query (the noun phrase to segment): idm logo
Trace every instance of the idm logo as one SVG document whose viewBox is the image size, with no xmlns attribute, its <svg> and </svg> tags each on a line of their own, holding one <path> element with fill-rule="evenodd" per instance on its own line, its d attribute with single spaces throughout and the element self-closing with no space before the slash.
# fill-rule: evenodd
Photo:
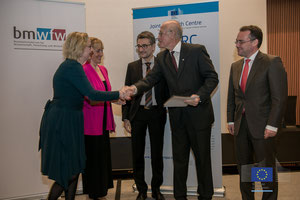
<svg viewBox="0 0 300 200">
<path fill-rule="evenodd" d="M 19 39 L 38 40 L 54 40 L 59 41 L 66 40 L 66 30 L 64 29 L 60 29 L 42 28 L 37 28 L 36 31 L 24 30 L 18 30 L 15 25 L 13 28 L 13 33 L 14 39 Z"/>
</svg>

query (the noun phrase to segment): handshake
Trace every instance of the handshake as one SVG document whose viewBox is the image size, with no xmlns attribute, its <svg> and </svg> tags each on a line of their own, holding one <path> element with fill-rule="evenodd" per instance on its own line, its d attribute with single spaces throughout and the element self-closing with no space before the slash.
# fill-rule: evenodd
<svg viewBox="0 0 300 200">
<path fill-rule="evenodd" d="M 137 89 L 136 86 L 132 85 L 130 86 L 123 86 L 119 91 L 119 96 L 120 100 L 124 101 L 125 102 L 127 100 L 131 100 L 131 97 L 137 93 Z"/>
</svg>

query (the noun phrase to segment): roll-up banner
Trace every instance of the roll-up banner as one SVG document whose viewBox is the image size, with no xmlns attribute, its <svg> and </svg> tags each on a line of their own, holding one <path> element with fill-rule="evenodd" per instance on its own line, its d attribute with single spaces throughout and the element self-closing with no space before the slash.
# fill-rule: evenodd
<svg viewBox="0 0 300 200">
<path fill-rule="evenodd" d="M 52 182 L 46 177 L 41 175 L 40 168 L 40 153 L 38 152 L 39 128 L 41 119 L 47 99 L 52 98 L 52 81 L 53 75 L 59 65 L 63 60 L 62 47 L 67 35 L 74 31 L 85 32 L 85 5 L 82 3 L 76 3 L 59 1 L 35 0 L 1 0 L 0 13 L 0 41 L 1 45 L 0 84 L 1 98 L 0 111 L 0 156 L 1 160 L 0 171 L 1 182 L 0 193 L 0 199 L 13 199 L 18 198 L 22 199 L 34 196 L 42 196 L 47 194 Z"/>
<path fill-rule="evenodd" d="M 183 33 L 182 42 L 205 45 L 216 70 L 219 74 L 220 63 L 219 62 L 219 1 L 213 1 L 209 2 L 163 6 L 158 7 L 136 8 L 133 9 L 133 40 L 135 43 L 137 35 L 143 31 L 151 31 L 157 39 L 161 24 L 168 20 L 177 20 L 181 25 L 183 29 Z M 212 100 L 214 109 L 215 119 L 212 130 L 211 143 L 211 149 L 212 165 L 214 188 L 215 191 L 214 196 L 224 196 L 224 189 L 222 185 L 222 168 L 221 145 L 220 112 L 220 91 L 217 87 L 212 96 Z M 164 180 L 162 189 L 165 193 L 172 192 L 173 178 L 173 164 L 172 157 L 171 132 L 169 123 L 168 121 L 165 128 L 164 149 L 163 155 L 164 161 Z M 188 194 L 196 194 L 197 188 L 197 180 L 195 164 L 193 155 L 191 151 L 190 157 L 188 181 L 187 180 Z M 152 176 L 150 147 L 149 138 L 147 135 L 145 159 L 146 170 L 145 174 L 147 182 L 150 186 Z M 135 48 L 133 48 L 135 61 L 138 57 Z M 155 55 L 160 51 L 158 45 L 156 48 Z"/>
</svg>

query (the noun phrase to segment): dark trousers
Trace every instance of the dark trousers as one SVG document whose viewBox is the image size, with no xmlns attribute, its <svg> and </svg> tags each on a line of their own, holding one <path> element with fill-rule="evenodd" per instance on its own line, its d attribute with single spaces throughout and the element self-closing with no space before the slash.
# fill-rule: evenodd
<svg viewBox="0 0 300 200">
<path fill-rule="evenodd" d="M 93 136 L 89 135 L 85 135 L 85 147 L 87 160 L 86 161 L 86 167 L 85 171 L 82 175 L 83 191 L 84 194 L 88 194 L 90 198 L 99 198 L 107 195 L 108 189 L 113 187 L 112 169 L 111 158 L 110 140 L 108 131 L 104 131 L 104 135 L 99 135 Z"/>
<path fill-rule="evenodd" d="M 197 175 L 198 186 L 197 191 L 199 195 L 197 199 L 211 199 L 213 194 L 213 185 L 211 165 L 211 152 L 210 148 L 211 130 L 211 124 L 206 128 L 202 129 L 198 129 L 195 125 L 190 118 L 190 114 L 185 113 L 184 109 L 179 109 L 183 111 L 175 113 L 177 114 L 170 113 L 170 117 L 172 136 L 172 146 L 174 169 L 174 173 L 173 177 L 174 183 L 174 196 L 176 200 L 186 199 L 187 193 L 187 187 L 186 185 L 188 173 L 190 150 L 192 149 L 195 160 Z"/>
<path fill-rule="evenodd" d="M 154 190 L 158 190 L 162 184 L 163 180 L 163 156 L 162 158 L 163 151 L 164 131 L 166 120 L 166 110 L 163 108 L 154 107 L 151 109 L 144 109 L 141 105 L 140 107 L 131 123 L 132 144 L 133 164 L 133 172 L 134 178 L 138 191 L 141 192 L 146 193 L 148 188 L 146 183 L 144 174 L 145 168 L 145 162 L 144 158 L 145 150 L 145 145 L 146 131 L 148 127 L 150 140 L 151 154 L 152 177 L 151 184 L 152 191 Z"/>
<path fill-rule="evenodd" d="M 240 189 L 242 196 L 242 200 L 254 200 L 254 191 L 250 190 L 255 190 L 253 181 L 251 183 L 251 169 L 256 160 L 257 167 L 273 167 L 273 182 L 262 182 L 262 190 L 271 190 L 274 192 L 264 192 L 262 199 L 265 200 L 276 200 L 278 195 L 278 189 L 277 172 L 275 158 L 276 154 L 275 141 L 274 137 L 266 139 L 259 139 L 253 138 L 248 128 L 247 121 L 244 115 L 241 122 L 240 130 L 237 136 L 235 136 L 235 143 L 237 160 L 240 177 Z"/>
</svg>

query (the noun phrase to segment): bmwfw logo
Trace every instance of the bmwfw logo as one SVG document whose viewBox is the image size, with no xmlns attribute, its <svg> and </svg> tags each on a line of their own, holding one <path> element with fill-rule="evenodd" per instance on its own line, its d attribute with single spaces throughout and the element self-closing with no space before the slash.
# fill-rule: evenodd
<svg viewBox="0 0 300 200">
<path fill-rule="evenodd" d="M 48 28 L 38 28 L 23 30 L 14 26 L 13 27 L 13 28 L 14 49 L 19 50 L 42 50 L 57 51 L 61 51 L 63 42 L 66 40 L 66 29 Z"/>
<path fill-rule="evenodd" d="M 59 29 L 41 28 L 37 28 L 36 31 L 32 31 L 24 30 L 22 31 L 17 29 L 15 25 L 13 28 L 13 33 L 14 39 L 18 39 L 23 38 L 21 39 L 46 40 L 65 40 L 66 38 L 66 30 L 64 29 Z"/>
</svg>

